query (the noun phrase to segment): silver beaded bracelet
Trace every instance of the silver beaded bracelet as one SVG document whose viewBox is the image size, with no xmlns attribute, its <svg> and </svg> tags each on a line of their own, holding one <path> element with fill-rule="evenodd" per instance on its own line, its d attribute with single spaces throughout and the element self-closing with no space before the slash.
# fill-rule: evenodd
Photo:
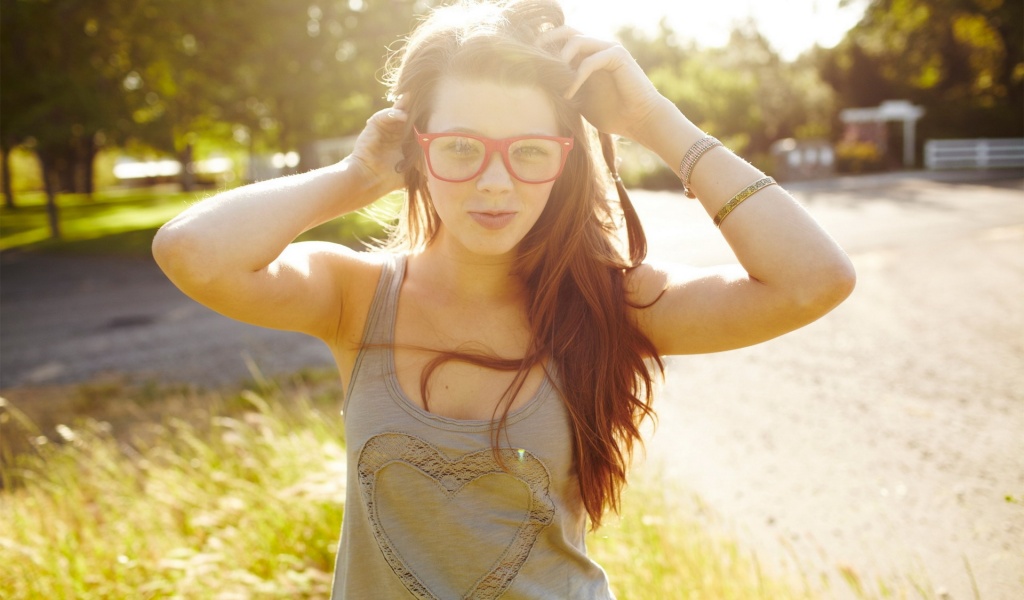
<svg viewBox="0 0 1024 600">
<path fill-rule="evenodd" d="M 708 151 L 715 147 L 724 145 L 720 141 L 712 136 L 705 136 L 691 146 L 684 156 L 680 164 L 679 170 L 680 178 L 683 184 L 685 197 L 694 198 L 696 197 L 690 188 L 690 180 L 694 168 L 701 157 Z"/>
</svg>

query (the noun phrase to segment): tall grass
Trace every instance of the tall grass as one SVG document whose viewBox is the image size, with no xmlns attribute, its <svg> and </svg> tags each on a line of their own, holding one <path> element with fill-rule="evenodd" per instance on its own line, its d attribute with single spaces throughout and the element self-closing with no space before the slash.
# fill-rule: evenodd
<svg viewBox="0 0 1024 600">
<path fill-rule="evenodd" d="M 289 406 L 268 404 L 266 397 L 245 391 L 237 399 L 209 408 L 203 418 L 172 417 L 160 423 L 142 424 L 126 439 L 117 439 L 105 423 L 91 419 L 57 428 L 59 443 L 38 440 L 35 452 L 22 455 L 2 473 L 5 491 L 0 497 L 0 586 L 6 598 L 321 598 L 329 595 L 333 558 L 341 524 L 346 462 L 337 418 L 314 407 L 306 397 L 288 397 Z"/>
<path fill-rule="evenodd" d="M 154 406 L 172 407 L 159 421 L 148 418 L 120 430 L 94 415 L 53 429 L 44 437 L 14 405 L 0 403 L 0 446 L 6 446 L 17 432 L 30 438 L 30 449 L 0 460 L 0 594 L 6 600 L 45 598 L 175 598 L 228 600 L 238 598 L 327 598 L 342 518 L 346 467 L 336 391 L 323 392 L 307 381 L 284 385 L 263 381 L 252 390 L 220 395 L 178 389 Z M 640 480 L 626 493 L 624 514 L 590 536 L 587 543 L 592 556 L 604 566 L 620 599 L 806 599 L 814 597 L 805 585 L 790 585 L 762 574 L 756 558 L 731 541 L 710 535 L 697 518 L 685 516 L 656 482 Z M 899 591 L 884 597 L 908 597 Z"/>
<path fill-rule="evenodd" d="M 807 588 L 797 586 L 795 582 L 771 577 L 763 573 L 755 556 L 741 548 L 734 540 L 714 535 L 694 518 L 681 515 L 679 499 L 669 499 L 665 493 L 679 491 L 662 489 L 650 479 L 643 479 L 627 490 L 623 514 L 592 535 L 588 541 L 588 549 L 592 557 L 606 569 L 620 600 L 655 599 L 707 599 L 808 600 L 815 597 Z"/>
</svg>

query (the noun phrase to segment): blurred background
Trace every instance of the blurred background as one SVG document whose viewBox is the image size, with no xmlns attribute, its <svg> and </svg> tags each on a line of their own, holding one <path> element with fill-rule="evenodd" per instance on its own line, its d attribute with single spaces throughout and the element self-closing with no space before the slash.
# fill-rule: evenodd
<svg viewBox="0 0 1024 600">
<path fill-rule="evenodd" d="M 57 196 L 172 183 L 184 191 L 227 186 L 320 166 L 341 158 L 368 115 L 386 105 L 380 77 L 386 52 L 433 3 L 422 0 L 255 1 L 240 3 L 150 0 L 4 0 L 2 6 L 2 95 L 0 139 L 5 207 L 33 203 L 33 192 L 44 191 L 54 212 Z M 624 9 L 592 2 L 566 1 L 569 22 L 598 35 L 618 36 L 665 94 L 694 121 L 759 166 L 786 179 L 923 167 L 927 142 L 940 139 L 1024 137 L 1024 9 L 1020 2 L 997 0 L 826 0 L 791 2 L 680 2 L 672 6 L 641 0 Z M 649 156 L 626 162 L 629 185 L 658 188 L 676 186 L 674 175 Z M 51 215 L 51 236 L 60 223 Z"/>
<path fill-rule="evenodd" d="M 564 0 L 570 25 L 623 42 L 663 92 L 695 123 L 786 185 L 853 257 L 860 281 L 852 298 L 817 323 L 764 345 L 717 355 L 672 358 L 659 402 L 660 424 L 650 443 L 653 476 L 640 475 L 622 521 L 591 536 L 621 598 L 1020 598 L 1024 593 L 1024 264 L 1024 4 L 1018 0 L 754 0 L 605 2 Z M 337 540 L 344 461 L 337 406 L 342 394 L 329 351 L 318 340 L 231 322 L 181 295 L 153 265 L 149 248 L 155 230 L 185 207 L 221 189 L 330 164 L 346 155 L 367 117 L 387 104 L 380 79 L 388 50 L 437 2 L 402 0 L 249 0 L 0 0 L 0 406 L 0 597 L 327 597 Z M 644 222 L 653 258 L 708 266 L 734 258 L 698 204 L 680 199 L 678 177 L 655 157 L 622 139 L 623 173 Z M 305 234 L 354 246 L 381 236 L 400 199 L 391 196 L 369 213 L 347 216 Z M 707 538 L 708 531 L 741 538 L 740 547 Z"/>
</svg>

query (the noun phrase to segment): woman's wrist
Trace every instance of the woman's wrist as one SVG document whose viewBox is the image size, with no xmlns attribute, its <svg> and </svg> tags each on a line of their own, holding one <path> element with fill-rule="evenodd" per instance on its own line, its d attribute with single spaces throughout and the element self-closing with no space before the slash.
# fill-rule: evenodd
<svg viewBox="0 0 1024 600">
<path fill-rule="evenodd" d="M 386 180 L 356 155 L 349 155 L 337 163 L 327 168 L 333 172 L 332 180 L 336 181 L 335 190 L 339 194 L 338 205 L 344 215 L 364 207 L 393 191 L 397 188 L 393 179 Z"/>
<path fill-rule="evenodd" d="M 663 161 L 674 169 L 679 165 L 681 160 L 688 149 L 705 135 L 699 128 L 695 125 L 668 99 L 663 98 L 658 107 L 651 112 L 650 116 L 636 131 L 632 139 L 658 155 Z"/>
</svg>

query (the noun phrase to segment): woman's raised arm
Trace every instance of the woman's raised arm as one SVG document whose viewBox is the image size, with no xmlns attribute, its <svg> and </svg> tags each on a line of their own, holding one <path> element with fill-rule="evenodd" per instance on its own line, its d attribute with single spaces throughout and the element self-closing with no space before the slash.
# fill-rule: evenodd
<svg viewBox="0 0 1024 600">
<path fill-rule="evenodd" d="M 855 282 L 854 268 L 845 253 L 789 193 L 777 185 L 768 185 L 749 195 L 740 194 L 756 183 L 765 184 L 765 174 L 720 145 L 706 150 L 692 168 L 688 186 L 720 229 L 741 264 L 707 269 L 645 264 L 630 272 L 629 283 L 633 301 L 644 306 L 662 294 L 656 303 L 635 313 L 639 325 L 662 354 L 699 353 L 726 350 L 758 343 L 805 325 L 827 313 L 851 293 Z M 615 43 L 585 37 L 564 28 L 547 34 L 566 38 L 562 58 L 576 67 L 577 77 L 567 96 L 578 96 L 584 116 L 602 131 L 625 136 L 656 152 L 669 166 L 680 166 L 710 140 L 669 101 L 660 95 L 626 49 Z"/>
<path fill-rule="evenodd" d="M 159 229 L 153 243 L 153 257 L 169 279 L 191 298 L 227 316 L 261 326 L 304 332 L 326 339 L 336 335 L 344 301 L 345 284 L 350 270 L 360 264 L 353 252 L 339 245 L 322 242 L 291 243 L 298 235 L 315 226 L 361 208 L 403 184 L 393 167 L 401 158 L 399 141 L 407 114 L 396 107 L 375 113 L 359 137 L 352 154 L 337 164 L 296 175 L 256 183 L 228 191 L 193 205 Z"/>
</svg>

